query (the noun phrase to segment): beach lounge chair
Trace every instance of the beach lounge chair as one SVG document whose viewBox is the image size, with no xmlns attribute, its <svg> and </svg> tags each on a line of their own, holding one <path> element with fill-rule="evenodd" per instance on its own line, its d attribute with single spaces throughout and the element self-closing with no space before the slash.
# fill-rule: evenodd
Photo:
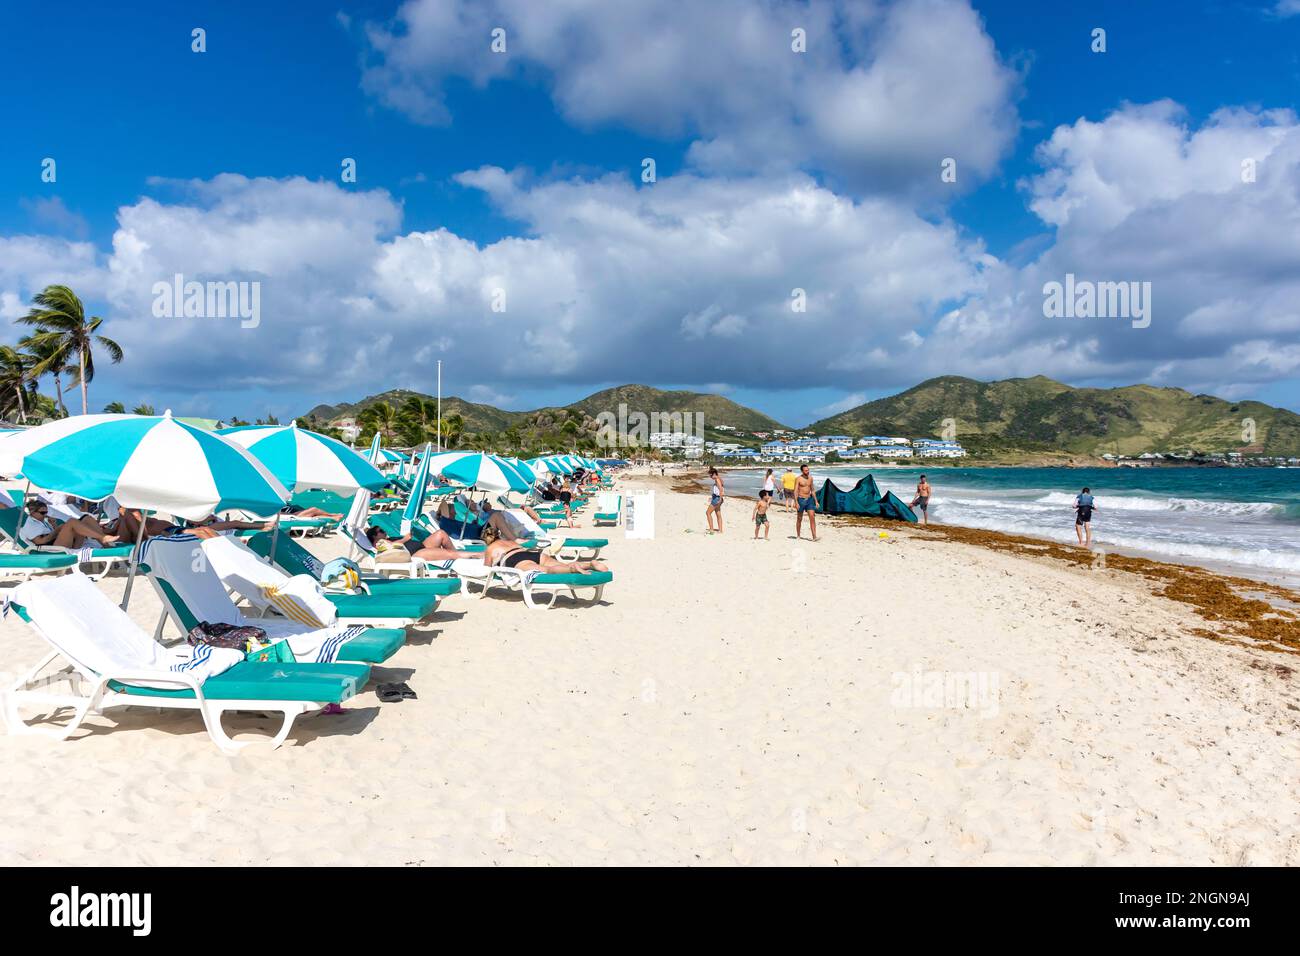
<svg viewBox="0 0 1300 956">
<path fill-rule="evenodd" d="M 593 517 L 593 524 L 598 526 L 605 524 L 619 525 L 621 518 L 621 495 L 610 493 L 602 493 L 597 497 L 596 511 Z"/>
<path fill-rule="evenodd" d="M 69 573 L 75 570 L 78 563 L 76 555 L 65 553 L 30 553 L 16 554 L 2 553 L 0 557 L 0 583 L 17 583 L 31 579 L 34 575 L 55 575 Z"/>
<path fill-rule="evenodd" d="M 223 730 L 222 717 L 228 711 L 270 712 L 282 715 L 281 727 L 270 740 L 273 749 L 282 745 L 298 716 L 350 699 L 368 679 L 370 668 L 363 664 L 293 664 L 248 662 L 239 651 L 213 647 L 165 649 L 156 643 L 84 575 L 76 574 L 27 582 L 10 592 L 4 611 L 14 611 L 51 645 L 52 651 L 4 691 L 4 712 L 9 734 L 30 733 L 65 739 L 78 729 L 88 714 L 119 706 L 138 706 L 199 711 L 210 739 L 225 754 L 235 754 L 254 741 L 235 741 Z M 20 707 L 46 705 L 50 715 L 66 707 L 73 711 L 69 721 L 59 729 L 28 725 L 21 717 Z"/>
<path fill-rule="evenodd" d="M 114 567 L 128 563 L 133 550 L 133 545 L 122 545 L 105 548 L 86 548 L 75 551 L 60 547 L 31 545 L 20 536 L 21 525 L 25 520 L 24 510 L 20 508 L 0 508 L 0 540 L 6 541 L 18 554 L 35 555 L 73 555 L 79 568 L 95 580 L 101 579 Z"/>
<path fill-rule="evenodd" d="M 374 575 L 362 575 L 362 584 L 373 596 L 386 596 L 390 594 L 418 594 L 442 597 L 457 593 L 460 584 L 447 579 L 386 577 Z M 276 544 L 274 564 L 287 575 L 307 574 L 319 582 L 326 563 L 297 542 L 282 540 Z M 270 561 L 272 537 L 271 533 L 259 532 L 244 541 L 254 553 Z"/>
<path fill-rule="evenodd" d="M 405 642 L 405 630 L 397 627 L 381 628 L 338 622 L 321 627 L 299 621 L 247 617 L 234 603 L 219 577 L 208 562 L 195 560 L 198 543 L 203 540 L 190 535 L 149 539 L 139 569 L 149 577 L 164 607 L 154 635 L 161 641 L 168 619 L 184 634 L 201 622 L 221 623 L 262 628 L 273 639 L 287 639 L 296 659 L 318 662 L 342 661 L 375 664 L 388 660 Z"/>
<path fill-rule="evenodd" d="M 201 549 L 209 564 L 227 588 L 245 598 L 260 616 L 273 612 L 309 623 L 328 624 L 334 621 L 321 621 L 297 601 L 282 594 L 292 577 L 263 559 L 242 541 L 225 535 L 202 541 Z M 381 627 L 406 627 L 432 616 L 437 606 L 439 595 L 430 591 L 422 593 L 390 591 L 384 594 L 321 593 L 325 600 L 331 605 L 337 621 L 347 624 L 368 624 Z M 311 575 L 311 581 L 319 591 L 319 579 Z"/>
<path fill-rule="evenodd" d="M 601 600 L 605 586 L 612 582 L 613 574 L 609 571 L 593 571 L 586 574 L 572 573 L 540 573 L 497 566 L 487 566 L 483 561 L 475 559 L 459 559 L 451 561 L 428 562 L 426 569 L 431 574 L 455 575 L 462 581 L 462 594 L 471 594 L 470 583 L 480 586 L 480 598 L 486 597 L 493 586 L 499 585 L 522 594 L 525 605 L 531 609 L 550 609 L 561 594 L 568 594 L 573 600 L 581 602 L 578 591 L 592 590 L 592 597 L 585 603 L 596 604 Z M 544 595 L 549 595 L 549 600 L 542 604 L 538 599 Z"/>
</svg>

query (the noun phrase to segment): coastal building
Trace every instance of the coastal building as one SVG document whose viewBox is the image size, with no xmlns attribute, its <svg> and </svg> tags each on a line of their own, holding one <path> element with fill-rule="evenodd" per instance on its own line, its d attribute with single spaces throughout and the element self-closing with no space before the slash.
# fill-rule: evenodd
<svg viewBox="0 0 1300 956">
<path fill-rule="evenodd" d="M 902 437 L 882 436 L 864 436 L 857 441 L 858 446 L 909 446 L 912 444 L 910 440 Z"/>
<path fill-rule="evenodd" d="M 357 441 L 361 433 L 361 428 L 354 418 L 344 418 L 336 421 L 334 425 L 339 431 L 344 441 L 349 442 Z"/>
<path fill-rule="evenodd" d="M 964 449 L 958 442 L 925 439 L 915 439 L 912 444 L 916 457 L 943 458 L 959 458 L 967 455 Z"/>
</svg>

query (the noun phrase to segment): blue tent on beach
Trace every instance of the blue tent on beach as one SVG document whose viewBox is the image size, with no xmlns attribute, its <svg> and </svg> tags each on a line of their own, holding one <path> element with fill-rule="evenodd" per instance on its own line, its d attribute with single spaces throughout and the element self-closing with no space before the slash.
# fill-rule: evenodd
<svg viewBox="0 0 1300 956">
<path fill-rule="evenodd" d="M 887 492 L 882 496 L 872 476 L 868 474 L 849 491 L 840 490 L 830 479 L 826 480 L 817 495 L 818 511 L 824 514 L 862 515 L 900 520 L 916 523 L 918 519 L 909 506 L 891 492 Z"/>
</svg>

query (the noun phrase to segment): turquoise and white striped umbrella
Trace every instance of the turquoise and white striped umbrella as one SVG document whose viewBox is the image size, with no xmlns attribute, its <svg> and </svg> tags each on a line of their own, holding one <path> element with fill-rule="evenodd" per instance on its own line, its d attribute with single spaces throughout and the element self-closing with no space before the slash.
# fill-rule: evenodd
<svg viewBox="0 0 1300 956">
<path fill-rule="evenodd" d="M 513 467 L 529 482 L 530 486 L 536 482 L 538 478 L 537 472 L 526 462 L 520 459 L 512 457 L 508 457 L 503 459 Z"/>
<path fill-rule="evenodd" d="M 292 425 L 286 426 L 250 426 L 222 429 L 218 433 L 249 450 L 290 490 L 299 491 L 318 488 L 341 494 L 351 494 L 362 488 L 375 492 L 385 487 L 386 479 L 370 462 L 341 442 L 327 436 Z"/>
<path fill-rule="evenodd" d="M 564 456 L 557 456 L 546 456 L 536 459 L 529 463 L 537 471 L 536 465 L 539 464 L 549 473 L 555 475 L 569 475 L 573 473 L 574 467 L 564 460 Z"/>
<path fill-rule="evenodd" d="M 257 515 L 275 515 L 290 495 L 285 487 L 264 464 L 241 446 L 220 435 L 173 419 L 169 412 L 161 417 L 120 414 L 90 414 L 65 418 L 7 437 L 0 445 L 0 475 L 21 472 L 34 486 L 98 502 L 111 495 L 124 507 L 160 512 L 197 521 L 216 511 L 241 510 Z"/>
<path fill-rule="evenodd" d="M 447 452 L 426 456 L 431 474 L 442 474 L 466 486 L 491 491 L 528 491 L 533 483 L 523 472 L 504 459 L 494 455 L 476 452 Z"/>
<path fill-rule="evenodd" d="M 319 488 L 339 494 L 348 494 L 377 490 L 385 486 L 386 480 L 376 467 L 340 441 L 313 431 L 299 428 L 293 423 L 287 426 L 256 425 L 222 429 L 219 433 L 245 448 L 265 464 L 288 489 L 298 491 Z M 271 560 L 275 557 L 280 530 L 277 518 L 271 545 Z"/>
<path fill-rule="evenodd" d="M 409 534 L 413 523 L 422 513 L 430 475 L 430 454 L 431 444 L 427 444 L 424 452 L 420 459 L 407 502 L 404 508 L 401 521 L 402 534 Z"/>
<path fill-rule="evenodd" d="M 396 450 L 380 448 L 380 458 L 381 462 L 394 463 L 402 463 L 410 460 L 410 456 Z"/>
</svg>

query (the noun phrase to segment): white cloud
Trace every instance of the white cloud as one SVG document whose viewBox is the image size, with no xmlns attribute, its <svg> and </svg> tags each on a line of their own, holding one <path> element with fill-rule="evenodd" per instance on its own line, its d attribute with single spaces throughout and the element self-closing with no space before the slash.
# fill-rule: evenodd
<svg viewBox="0 0 1300 956">
<path fill-rule="evenodd" d="M 368 25 L 369 57 L 362 86 L 386 104 L 425 124 L 452 120 L 442 95 L 446 81 L 457 76 L 481 86 L 499 78 L 541 78 L 565 119 L 584 128 L 613 124 L 657 137 L 694 139 L 689 158 L 700 170 L 727 173 L 818 168 L 862 191 L 915 190 L 938 194 L 941 159 L 956 158 L 962 188 L 990 174 L 1016 134 L 1019 77 L 1002 63 L 978 16 L 964 0 L 777 0 L 759 5 L 745 0 L 674 0 L 653 4 L 576 0 L 554 5 L 522 0 L 407 0 L 391 23 Z M 491 52 L 491 31 L 505 29 L 507 52 Z M 792 52 L 792 30 L 806 31 L 806 53 Z"/>
<path fill-rule="evenodd" d="M 110 333 L 127 347 L 127 365 L 101 375 L 129 375 L 139 388 L 202 389 L 207 395 L 273 386 L 327 400 L 395 384 L 429 390 L 438 358 L 450 362 L 457 379 L 500 394 L 532 387 L 601 382 L 715 382 L 749 388 L 835 387 L 854 392 L 910 385 L 933 374 L 957 373 L 986 378 L 1046 374 L 1070 380 L 1156 381 L 1211 392 L 1294 377 L 1300 366 L 1300 124 L 1290 112 L 1223 110 L 1195 128 L 1172 103 L 1133 106 L 1054 130 L 1039 153 L 1044 171 L 1023 183 L 1028 200 L 1054 231 L 1054 238 L 1024 267 L 998 261 L 948 221 L 923 219 L 901 198 L 841 196 L 802 174 L 724 178 L 682 174 L 639 188 L 621 176 L 548 182 L 489 166 L 456 177 L 521 226 L 525 235 L 482 245 L 443 229 L 402 232 L 400 206 L 383 191 L 350 192 L 332 183 L 226 177 L 180 185 L 176 199 L 144 198 L 120 210 L 111 251 L 51 237 L 0 237 L 0 311 L 12 313 L 46 282 L 68 281 L 86 297 L 105 301 Z M 231 321 L 152 318 L 151 286 L 178 272 L 192 278 L 262 282 L 262 325 L 246 331 Z M 1088 280 L 1152 282 L 1151 328 L 1134 330 L 1128 321 L 1044 319 L 1042 286 L 1069 273 Z M 794 289 L 806 290 L 808 312 L 791 311 Z M 1241 181 L 1242 159 L 1255 159 L 1255 181 Z"/>
<path fill-rule="evenodd" d="M 1277 0 L 1277 4 L 1273 9 L 1274 14 L 1279 17 L 1285 18 L 1293 16 L 1300 15 L 1300 0 Z"/>
</svg>

